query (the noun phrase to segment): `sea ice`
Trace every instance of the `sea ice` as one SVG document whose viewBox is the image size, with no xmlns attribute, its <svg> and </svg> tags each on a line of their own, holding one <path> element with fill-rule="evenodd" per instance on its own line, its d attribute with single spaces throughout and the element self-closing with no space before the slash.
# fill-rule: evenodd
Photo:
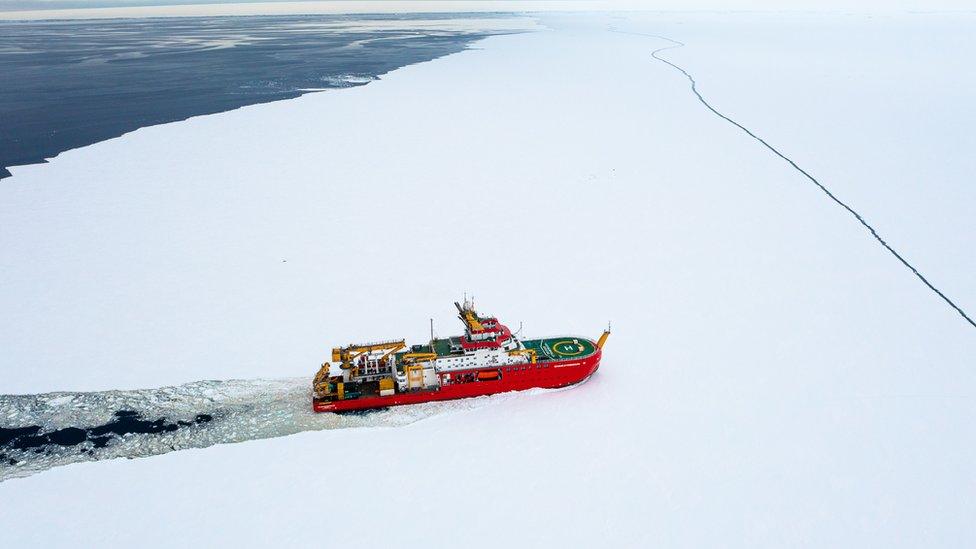
<svg viewBox="0 0 976 549">
<path fill-rule="evenodd" d="M 19 168 L 0 188 L 0 248 L 4 281 L 0 327 L 5 392 L 83 391 L 184 384 L 199 379 L 305 378 L 270 392 L 307 413 L 307 381 L 332 346 L 367 338 L 426 339 L 431 315 L 441 336 L 457 332 L 450 304 L 464 290 L 475 292 L 480 305 L 530 336 L 556 332 L 598 334 L 608 319 L 614 324 L 601 369 L 586 384 L 562 392 L 507 396 L 495 405 L 449 414 L 404 409 L 425 419 L 391 429 L 330 429 L 128 460 L 78 463 L 3 482 L 0 526 L 12 545 L 66 545 L 92 540 L 111 545 L 583 547 L 971 546 L 975 542 L 972 426 L 976 421 L 976 338 L 971 328 L 873 240 L 861 226 L 778 158 L 701 106 L 680 74 L 649 55 L 662 41 L 607 31 L 611 28 L 667 36 L 687 44 L 666 54 L 694 74 L 708 100 L 765 137 L 847 200 L 965 309 L 976 307 L 973 142 L 972 14 L 837 15 L 734 13 L 545 16 L 551 31 L 488 38 L 475 49 L 396 71 L 372 84 L 160 126 L 62 155 L 48 165 Z"/>
</svg>

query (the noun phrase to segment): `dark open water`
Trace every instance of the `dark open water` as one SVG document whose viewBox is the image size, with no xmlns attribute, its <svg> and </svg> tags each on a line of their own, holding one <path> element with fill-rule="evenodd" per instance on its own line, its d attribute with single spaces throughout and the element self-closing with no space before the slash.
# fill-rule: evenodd
<svg viewBox="0 0 976 549">
<path fill-rule="evenodd" d="M 474 41 L 498 32 L 453 30 L 418 30 L 410 28 L 417 20 L 450 19 L 461 15 L 331 16 L 217 17 L 13 22 L 0 22 L 0 178 L 10 176 L 7 167 L 40 162 L 61 152 L 118 136 L 138 128 L 232 109 L 246 105 L 293 98 L 314 89 L 362 85 L 393 69 L 458 52 Z"/>
<path fill-rule="evenodd" d="M 10 479 L 32 475 L 51 468 L 80 462 L 152 456 L 185 449 L 285 436 L 310 431 L 361 428 L 397 427 L 442 414 L 470 410 L 535 393 L 552 392 L 540 390 L 453 401 L 435 402 L 348 414 L 314 413 L 311 408 L 310 378 L 263 380 L 210 380 L 163 388 L 90 392 L 63 392 L 26 395 L 0 395 L 0 483 Z"/>
</svg>

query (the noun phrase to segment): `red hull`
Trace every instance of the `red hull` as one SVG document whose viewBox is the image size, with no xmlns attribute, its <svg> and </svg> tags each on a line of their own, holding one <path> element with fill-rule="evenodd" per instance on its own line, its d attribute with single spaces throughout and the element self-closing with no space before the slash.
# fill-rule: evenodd
<svg viewBox="0 0 976 549">
<path fill-rule="evenodd" d="M 591 375 L 598 369 L 603 351 L 597 347 L 596 353 L 581 359 L 570 359 L 559 361 L 546 361 L 534 365 L 526 364 L 519 367 L 503 367 L 501 379 L 496 380 L 451 384 L 446 385 L 437 390 L 421 391 L 383 396 L 331 401 L 313 399 L 313 411 L 318 412 L 336 412 L 368 409 L 427 402 L 460 399 L 535 388 L 559 388 L 579 383 Z"/>
</svg>

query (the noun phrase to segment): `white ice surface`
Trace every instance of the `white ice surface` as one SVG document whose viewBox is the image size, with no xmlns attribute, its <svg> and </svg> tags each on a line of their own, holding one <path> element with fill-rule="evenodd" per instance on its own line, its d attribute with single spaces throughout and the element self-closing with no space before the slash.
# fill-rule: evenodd
<svg viewBox="0 0 976 549">
<path fill-rule="evenodd" d="M 318 94 L 143 130 L 59 156 L 49 164 L 16 168 L 0 187 L 0 350 L 1 392 L 149 387 L 195 380 L 310 375 L 332 344 L 387 336 L 424 340 L 430 314 L 442 335 L 457 331 L 449 303 L 466 289 L 487 309 L 532 334 L 566 331 L 597 334 L 608 318 L 615 323 L 602 368 L 590 382 L 571 391 L 526 395 L 396 428 L 322 431 L 140 459 L 77 464 L 0 484 L 0 545 L 261 545 L 504 547 L 545 546 L 968 546 L 976 542 L 973 424 L 976 420 L 976 331 L 928 291 L 845 213 L 776 157 L 703 109 L 678 73 L 648 57 L 660 40 L 606 32 L 607 27 L 668 35 L 689 45 L 665 54 L 693 73 L 712 102 L 777 145 L 858 209 L 941 288 L 971 313 L 976 307 L 976 197 L 971 182 L 974 144 L 974 16 L 919 14 L 894 17 L 706 14 L 670 16 L 567 16 L 546 19 L 553 31 L 490 38 L 471 51 L 396 71 L 364 87 Z"/>
</svg>

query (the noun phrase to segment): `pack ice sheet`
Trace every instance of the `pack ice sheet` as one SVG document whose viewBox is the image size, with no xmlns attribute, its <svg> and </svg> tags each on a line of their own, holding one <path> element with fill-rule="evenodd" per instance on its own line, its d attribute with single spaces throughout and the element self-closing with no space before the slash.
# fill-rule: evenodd
<svg viewBox="0 0 976 549">
<path fill-rule="evenodd" d="M 16 543 L 74 544 L 89 538 L 115 545 L 310 545 L 323 543 L 323 521 L 337 521 L 326 537 L 334 545 L 398 545 L 531 546 L 973 546 L 973 483 L 976 339 L 970 327 L 925 288 L 854 222 L 788 166 L 700 106 L 681 75 L 650 57 L 654 39 L 606 32 L 610 26 L 674 37 L 687 45 L 668 54 L 693 73 L 710 100 L 776 144 L 854 205 L 946 291 L 971 309 L 974 291 L 972 154 L 971 70 L 973 21 L 967 14 L 884 17 L 739 14 L 666 15 L 546 18 L 553 31 L 488 38 L 472 50 L 399 70 L 368 86 L 273 103 L 139 131 L 18 170 L 2 188 L 4 293 L 0 332 L 6 392 L 153 387 L 203 379 L 310 376 L 331 347 L 370 335 L 420 340 L 455 323 L 449 303 L 467 289 L 487 311 L 522 321 L 527 336 L 563 331 L 596 335 L 610 318 L 614 328 L 599 372 L 583 386 L 553 394 L 517 395 L 497 406 L 435 417 L 394 429 L 337 429 L 140 458 L 73 464 L 1 483 L 3 532 Z M 153 539 L 161 523 L 180 525 Z"/>
</svg>

